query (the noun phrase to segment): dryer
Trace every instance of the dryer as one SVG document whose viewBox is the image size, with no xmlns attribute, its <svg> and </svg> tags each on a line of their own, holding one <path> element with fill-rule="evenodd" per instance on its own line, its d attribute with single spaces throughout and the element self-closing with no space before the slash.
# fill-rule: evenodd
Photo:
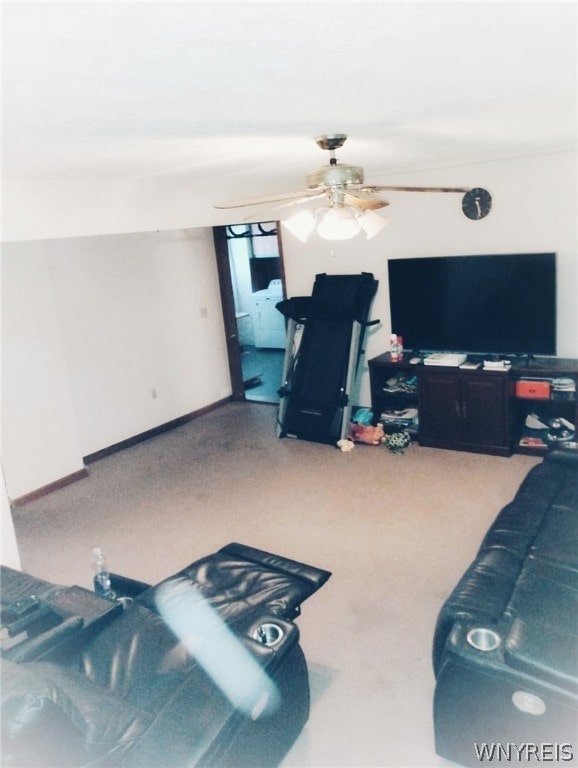
<svg viewBox="0 0 578 768">
<path fill-rule="evenodd" d="M 282 279 L 274 279 L 269 282 L 268 288 L 252 293 L 252 317 L 256 347 L 285 348 L 286 338 L 285 318 L 276 308 L 276 304 L 282 300 L 283 296 Z"/>
</svg>

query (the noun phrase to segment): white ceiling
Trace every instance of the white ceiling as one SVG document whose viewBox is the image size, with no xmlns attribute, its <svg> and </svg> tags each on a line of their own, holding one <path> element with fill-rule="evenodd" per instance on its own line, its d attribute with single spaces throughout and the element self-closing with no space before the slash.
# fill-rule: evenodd
<svg viewBox="0 0 578 768">
<path fill-rule="evenodd" d="M 210 202 L 302 189 L 306 173 L 328 162 L 312 139 L 320 133 L 343 132 L 350 137 L 337 159 L 364 167 L 367 182 L 387 184 L 402 180 L 404 173 L 455 167 L 492 160 L 576 149 L 577 47 L 576 2 L 323 2 L 5 2 L 3 6 L 4 48 L 3 101 L 4 119 L 3 164 L 6 178 L 58 182 L 137 180 L 175 183 Z"/>
</svg>

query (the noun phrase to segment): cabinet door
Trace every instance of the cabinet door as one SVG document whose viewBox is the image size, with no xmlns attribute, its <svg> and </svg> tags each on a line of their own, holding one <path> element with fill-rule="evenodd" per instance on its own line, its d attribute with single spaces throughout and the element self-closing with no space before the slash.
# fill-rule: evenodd
<svg viewBox="0 0 578 768">
<path fill-rule="evenodd" d="M 500 449 L 508 449 L 510 443 L 508 406 L 509 402 L 508 393 L 508 380 L 506 376 L 493 376 L 488 374 L 476 376 L 465 375 L 461 378 L 462 394 L 462 437 L 464 444 L 473 446 Z"/>
<path fill-rule="evenodd" d="M 422 371 L 420 375 L 419 386 L 419 410 L 420 416 L 419 439 L 422 444 L 458 444 L 461 440 L 461 418 L 460 377 L 454 373 L 448 372 Z"/>
</svg>

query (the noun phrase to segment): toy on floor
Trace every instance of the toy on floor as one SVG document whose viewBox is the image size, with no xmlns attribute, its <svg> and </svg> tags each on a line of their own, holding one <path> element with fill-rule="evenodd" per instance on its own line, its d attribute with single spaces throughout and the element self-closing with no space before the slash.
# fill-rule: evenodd
<svg viewBox="0 0 578 768">
<path fill-rule="evenodd" d="M 403 453 L 406 447 L 408 447 L 411 443 L 411 437 L 407 431 L 403 430 L 403 431 L 393 433 L 385 436 L 384 441 L 385 447 L 391 452 L 397 454 Z"/>
<path fill-rule="evenodd" d="M 411 435 L 405 430 L 387 434 L 384 431 L 383 425 L 380 423 L 375 426 L 359 424 L 353 421 L 350 425 L 347 439 L 340 439 L 336 445 L 344 452 L 352 451 L 356 443 L 360 443 L 368 445 L 378 445 L 383 444 L 391 453 L 400 454 L 411 444 Z"/>
<path fill-rule="evenodd" d="M 368 408 L 360 408 L 355 411 L 354 417 L 352 419 L 353 422 L 367 426 L 371 426 L 373 424 L 374 416 L 372 411 Z"/>
<path fill-rule="evenodd" d="M 369 445 L 378 445 L 383 442 L 385 435 L 382 423 L 375 426 L 360 424 L 356 422 L 351 422 L 349 429 L 349 439 L 355 443 L 361 443 Z"/>
</svg>

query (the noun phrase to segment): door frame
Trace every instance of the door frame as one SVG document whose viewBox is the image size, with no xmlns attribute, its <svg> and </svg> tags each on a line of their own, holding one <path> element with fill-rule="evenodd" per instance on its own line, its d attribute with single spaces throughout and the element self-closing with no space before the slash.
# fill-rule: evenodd
<svg viewBox="0 0 578 768">
<path fill-rule="evenodd" d="M 233 400 L 246 400 L 243 378 L 240 348 L 232 279 L 230 266 L 228 242 L 226 231 L 226 226 L 214 226 L 213 235 L 220 291 L 222 311 Z M 283 296 L 285 296 L 285 271 L 281 232 L 281 223 L 276 220 L 277 241 L 280 261 L 279 267 L 283 288 Z"/>
</svg>

